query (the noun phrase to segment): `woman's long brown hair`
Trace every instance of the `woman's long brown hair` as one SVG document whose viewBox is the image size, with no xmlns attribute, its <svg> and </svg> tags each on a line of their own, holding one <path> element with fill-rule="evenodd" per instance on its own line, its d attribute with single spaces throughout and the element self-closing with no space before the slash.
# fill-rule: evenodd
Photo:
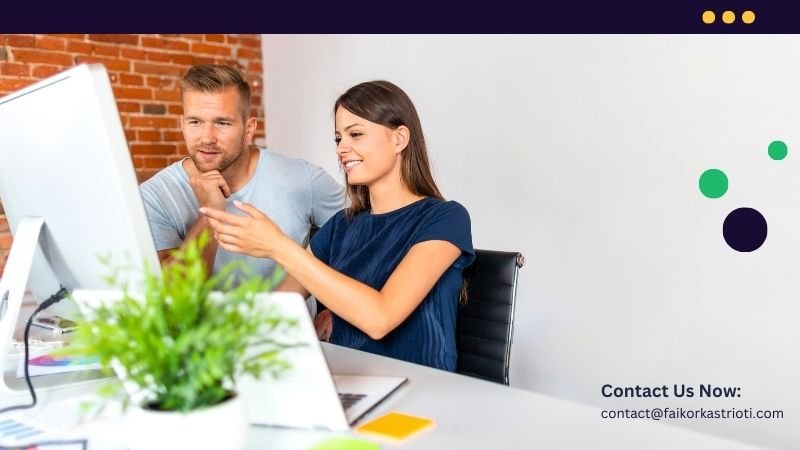
<svg viewBox="0 0 800 450">
<path fill-rule="evenodd" d="M 422 127 L 416 109 L 407 94 L 397 86 L 387 81 L 377 80 L 359 84 L 350 88 L 336 100 L 334 107 L 334 115 L 340 106 L 361 118 L 394 130 L 405 125 L 410 133 L 408 145 L 401 153 L 401 183 L 414 195 L 444 199 L 435 182 L 431 173 Z M 347 181 L 347 194 L 351 204 L 346 213 L 349 218 L 371 208 L 368 186 L 351 185 Z"/>
</svg>

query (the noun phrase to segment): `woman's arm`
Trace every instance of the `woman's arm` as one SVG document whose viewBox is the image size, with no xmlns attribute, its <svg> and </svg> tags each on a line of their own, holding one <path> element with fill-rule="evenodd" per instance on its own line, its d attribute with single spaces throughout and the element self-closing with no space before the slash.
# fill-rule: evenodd
<svg viewBox="0 0 800 450">
<path fill-rule="evenodd" d="M 290 240 L 285 246 L 277 251 L 274 256 L 278 262 L 319 300 L 335 313 L 367 334 L 374 339 L 380 339 L 402 323 L 416 308 L 430 291 L 442 275 L 460 255 L 461 251 L 454 245 L 445 241 L 427 241 L 413 245 L 380 291 L 338 272 L 307 253 Z"/>
<path fill-rule="evenodd" d="M 283 280 L 274 290 L 280 292 L 294 292 L 299 293 L 302 297 L 307 299 L 311 294 L 304 286 L 295 279 L 288 271 Z M 313 256 L 313 254 L 309 246 L 306 251 Z"/>
<path fill-rule="evenodd" d="M 201 212 L 207 215 L 220 245 L 226 250 L 258 257 L 272 258 L 279 264 L 302 286 L 335 313 L 376 340 L 382 338 L 405 320 L 423 300 L 446 270 L 454 263 L 462 252 L 450 242 L 437 240 L 423 242 L 413 245 L 380 291 L 374 289 L 329 267 L 286 236 L 268 217 L 250 205 L 236 203 L 238 207 L 250 216 L 244 217 L 220 211 L 202 208 Z"/>
</svg>

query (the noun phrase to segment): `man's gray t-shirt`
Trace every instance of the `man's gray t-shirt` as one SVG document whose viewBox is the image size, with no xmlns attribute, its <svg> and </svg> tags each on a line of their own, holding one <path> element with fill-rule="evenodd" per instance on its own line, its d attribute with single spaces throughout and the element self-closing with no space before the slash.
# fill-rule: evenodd
<svg viewBox="0 0 800 450">
<path fill-rule="evenodd" d="M 226 199 L 226 210 L 235 214 L 245 214 L 233 205 L 234 200 L 251 204 L 263 212 L 297 243 L 306 246 L 311 225 L 320 227 L 331 217 L 346 206 L 344 188 L 321 168 L 301 159 L 294 159 L 261 149 L 257 167 L 251 179 L 243 188 Z M 182 165 L 182 161 L 177 161 L 159 172 L 140 186 L 142 197 L 156 248 L 160 251 L 180 247 L 187 233 L 199 218 L 199 204 L 189 184 L 189 177 Z M 276 263 L 270 259 L 256 258 L 226 251 L 219 247 L 215 258 L 214 273 L 231 260 L 242 258 L 255 273 L 267 276 L 272 273 Z"/>
</svg>

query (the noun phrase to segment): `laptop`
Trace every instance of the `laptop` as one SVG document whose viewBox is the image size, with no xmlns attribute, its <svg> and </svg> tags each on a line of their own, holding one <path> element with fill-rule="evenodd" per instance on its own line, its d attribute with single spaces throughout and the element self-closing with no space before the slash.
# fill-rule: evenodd
<svg viewBox="0 0 800 450">
<path fill-rule="evenodd" d="M 284 340 L 301 345 L 287 350 L 281 356 L 291 364 L 291 371 L 277 380 L 267 376 L 258 381 L 248 377 L 240 380 L 237 390 L 243 395 L 248 406 L 251 423 L 255 425 L 278 426 L 298 428 L 323 428 L 334 431 L 346 431 L 373 408 L 407 382 L 407 378 L 402 376 L 375 376 L 331 374 L 324 355 L 305 301 L 298 293 L 269 293 L 269 302 L 280 311 L 283 316 L 297 319 L 297 325 Z"/>
<path fill-rule="evenodd" d="M 305 300 L 298 293 L 277 292 L 259 295 L 263 297 L 262 305 L 271 305 L 281 316 L 296 320 L 296 327 L 273 334 L 269 338 L 294 345 L 281 353 L 281 358 L 290 364 L 291 369 L 277 380 L 266 374 L 259 380 L 247 376 L 241 377 L 236 388 L 247 404 L 250 421 L 255 425 L 301 428 L 322 428 L 334 431 L 346 431 L 373 408 L 407 382 L 407 378 L 402 376 L 375 376 L 331 374 L 319 341 Z M 122 294 L 118 291 L 86 290 L 75 290 L 73 297 L 80 308 L 85 311 L 87 306 L 114 300 Z M 121 378 L 125 377 L 117 371 Z"/>
</svg>

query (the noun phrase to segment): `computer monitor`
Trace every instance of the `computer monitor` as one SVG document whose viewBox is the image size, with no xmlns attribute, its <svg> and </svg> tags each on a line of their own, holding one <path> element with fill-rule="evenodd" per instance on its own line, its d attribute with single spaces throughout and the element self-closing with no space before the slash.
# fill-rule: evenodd
<svg viewBox="0 0 800 450">
<path fill-rule="evenodd" d="M 55 293 L 62 285 L 66 290 L 108 288 L 103 278 L 111 270 L 101 262 L 101 257 L 107 257 L 115 264 L 132 264 L 137 269 L 147 262 L 154 271 L 161 270 L 141 198 L 134 169 L 107 72 L 101 64 L 89 64 L 67 70 L 0 99 L 0 196 L 14 240 L 0 285 L 0 356 L 4 356 L 14 328 L 17 324 L 22 292 L 27 286 L 39 302 Z"/>
</svg>

